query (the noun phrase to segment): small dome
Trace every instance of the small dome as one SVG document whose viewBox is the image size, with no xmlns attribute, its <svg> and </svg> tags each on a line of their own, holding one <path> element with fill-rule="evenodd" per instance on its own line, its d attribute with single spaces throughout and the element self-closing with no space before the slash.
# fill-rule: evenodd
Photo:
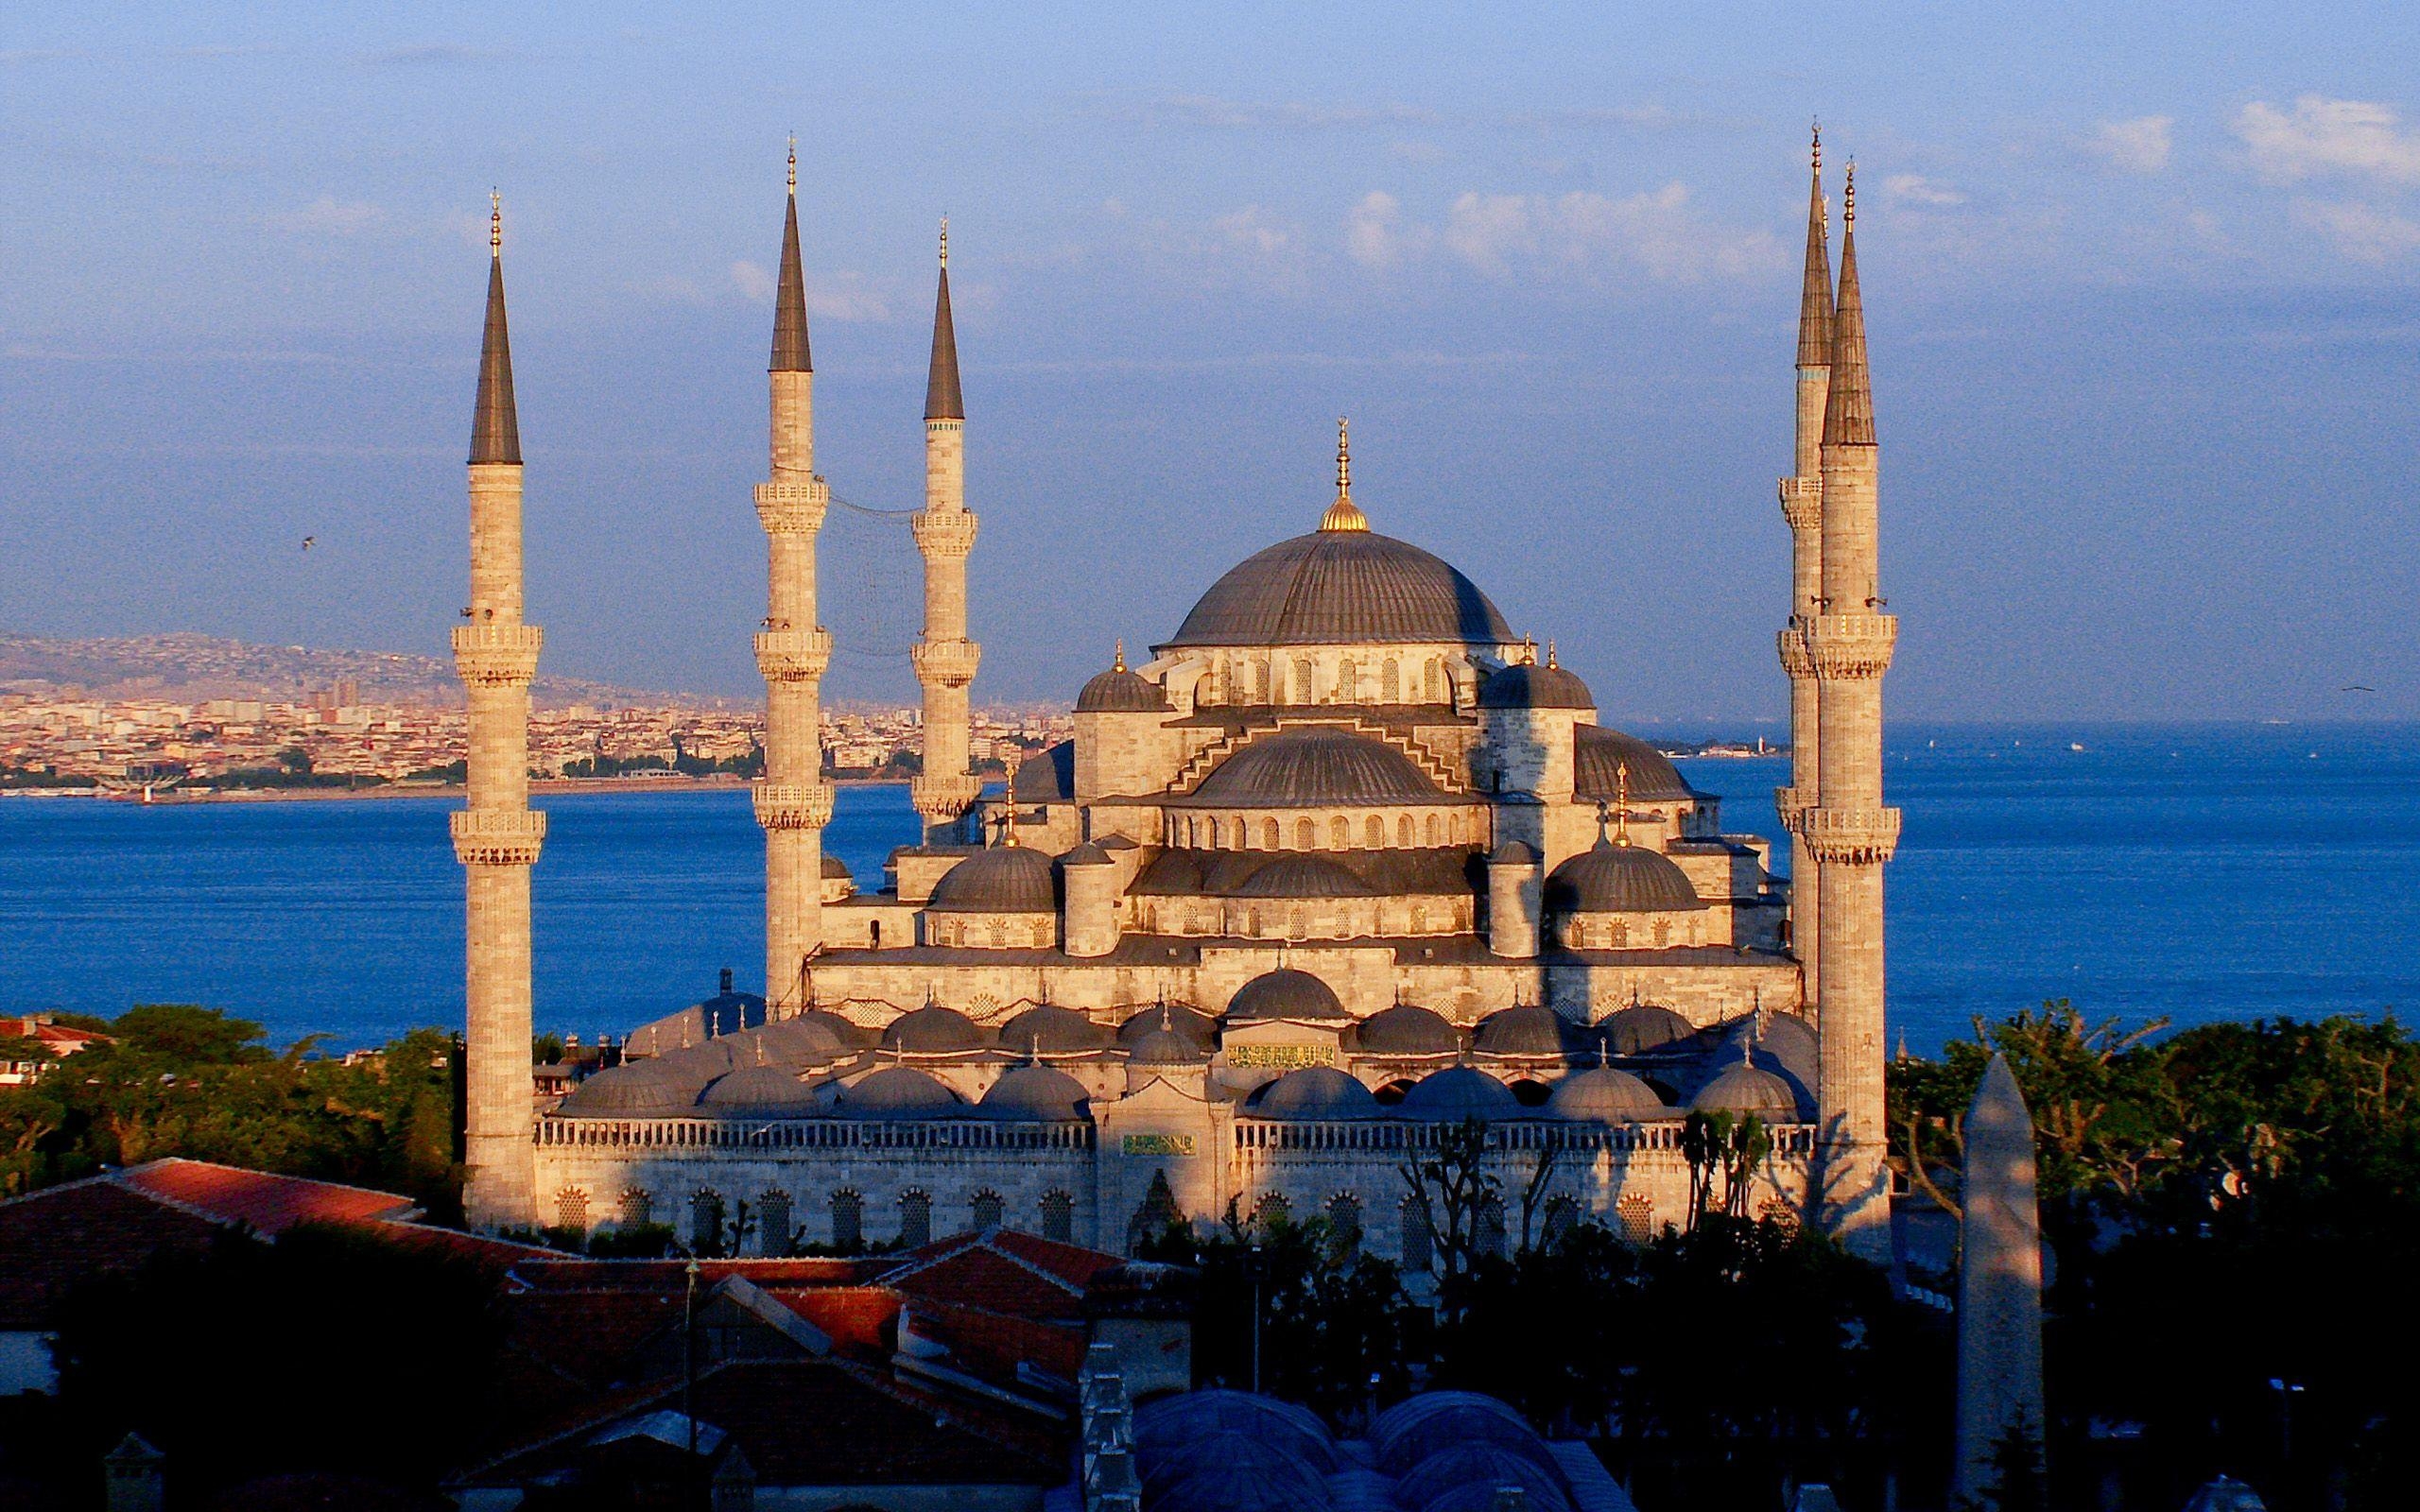
<svg viewBox="0 0 2420 1512">
<path fill-rule="evenodd" d="M 1314 974 L 1296 970 L 1280 968 L 1248 981 L 1229 1003 L 1225 1017 L 1229 1024 L 1269 1020 L 1343 1021 L 1349 1019 L 1334 990 Z"/>
<path fill-rule="evenodd" d="M 1400 1476 L 1438 1452 L 1467 1444 L 1489 1444 L 1551 1467 L 1553 1456 L 1522 1415 L 1497 1399 L 1472 1391 L 1429 1391 L 1409 1398 L 1382 1413 L 1370 1427 L 1366 1440 L 1381 1469 Z"/>
<path fill-rule="evenodd" d="M 557 1116 L 612 1118 L 657 1118 L 685 1116 L 693 1112 L 698 1089 L 658 1060 L 631 1061 L 598 1072 L 579 1083 L 556 1108 Z"/>
<path fill-rule="evenodd" d="M 981 850 L 950 868 L 938 882 L 925 909 L 937 913 L 1056 913 L 1059 903 L 1051 859 L 1041 851 L 1020 846 L 1005 845 Z"/>
<path fill-rule="evenodd" d="M 1292 1071 L 1259 1089 L 1248 1101 L 1243 1111 L 1252 1116 L 1273 1119 L 1315 1120 L 1375 1117 L 1379 1108 L 1371 1091 L 1358 1080 L 1331 1067 L 1314 1067 Z"/>
<path fill-rule="evenodd" d="M 1115 865 L 1115 859 L 1098 844 L 1089 841 L 1080 845 L 1061 858 L 1062 868 L 1100 867 Z"/>
<path fill-rule="evenodd" d="M 957 1093 L 935 1077 L 915 1068 L 892 1066 L 875 1072 L 840 1092 L 841 1111 L 862 1117 L 913 1117 L 946 1112 L 963 1105 Z"/>
<path fill-rule="evenodd" d="M 1070 1121 L 1083 1118 L 1087 1093 L 1081 1083 L 1062 1070 L 1039 1065 L 1022 1065 L 1010 1070 L 983 1094 L 978 1108 L 985 1117 L 1025 1121 Z"/>
<path fill-rule="evenodd" d="M 1376 1056 L 1429 1056 L 1457 1054 L 1461 1047 L 1461 1036 L 1452 1023 L 1433 1010 L 1414 1005 L 1397 1004 L 1359 1022 L 1356 1032 L 1356 1048 L 1362 1054 Z"/>
<path fill-rule="evenodd" d="M 1145 1008 L 1127 1019 L 1119 1025 L 1116 1036 L 1118 1042 L 1132 1048 L 1147 1036 L 1166 1027 L 1198 1046 L 1206 1049 L 1216 1038 L 1217 1022 L 1214 1017 L 1183 1004 L 1163 1004 Z"/>
<path fill-rule="evenodd" d="M 1644 1055 L 1690 1039 L 1698 1032 L 1695 1025 L 1676 1011 L 1661 1005 L 1634 1004 L 1610 1015 L 1599 1023 L 1611 1054 L 1621 1056 Z"/>
<path fill-rule="evenodd" d="M 1646 742 L 1623 732 L 1600 726 L 1582 725 L 1575 731 L 1575 794 L 1582 802 L 1615 801 L 1625 783 L 1621 768 L 1626 767 L 1627 794 L 1633 802 L 1668 802 L 1690 800 L 1703 796 L 1691 789 L 1670 760 Z"/>
<path fill-rule="evenodd" d="M 991 1037 L 960 1012 L 938 1005 L 925 1006 L 903 1015 L 881 1031 L 880 1046 L 911 1054 L 953 1054 L 983 1048 L 992 1042 Z"/>
<path fill-rule="evenodd" d="M 1498 669 L 1481 683 L 1478 696 L 1478 707 L 1487 710 L 1553 709 L 1561 710 L 1594 710 L 1594 697 L 1582 680 L 1574 674 L 1556 665 L 1516 664 Z"/>
<path fill-rule="evenodd" d="M 1633 1122 L 1666 1117 L 1670 1111 L 1644 1080 L 1625 1071 L 1600 1066 L 1564 1077 L 1552 1090 L 1546 1104 L 1549 1111 L 1564 1118 L 1606 1123 Z"/>
<path fill-rule="evenodd" d="M 1706 905 L 1680 868 L 1662 852 L 1644 847 L 1600 839 L 1594 847 L 1563 862 L 1548 878 L 1543 901 L 1547 911 L 1561 914 L 1582 913 L 1673 912 L 1705 909 Z"/>
<path fill-rule="evenodd" d="M 1536 849 L 1518 839 L 1505 841 L 1489 855 L 1487 863 L 1490 867 L 1502 866 L 1539 866 L 1543 859 Z"/>
<path fill-rule="evenodd" d="M 822 856 L 821 864 L 821 875 L 824 880 L 854 882 L 854 875 L 847 863 L 837 856 L 827 852 Z"/>
<path fill-rule="evenodd" d="M 700 1098 L 700 1107 L 726 1116 L 809 1116 L 821 1109 L 815 1092 L 788 1072 L 770 1065 L 743 1065 L 708 1085 Z"/>
<path fill-rule="evenodd" d="M 1782 1067 L 1804 1082 L 1811 1082 L 1817 1074 L 1820 1053 L 1818 1035 L 1810 1022 L 1795 1013 L 1776 1011 L 1766 1019 L 1756 1043 L 1756 1049 L 1771 1056 Z"/>
<path fill-rule="evenodd" d="M 1512 1057 L 1563 1057 L 1576 1028 L 1551 1008 L 1540 1004 L 1505 1008 L 1481 1020 L 1476 1029 L 1474 1048 L 1481 1054 Z"/>
<path fill-rule="evenodd" d="M 1795 1123 L 1802 1120 L 1802 1107 L 1797 1089 L 1780 1074 L 1741 1061 L 1731 1065 L 1703 1087 L 1690 1102 L 1690 1111 L 1725 1112 L 1742 1116 L 1753 1114 L 1768 1122 Z"/>
<path fill-rule="evenodd" d="M 873 1046 L 879 1041 L 879 1031 L 870 1026 L 859 1024 L 831 1010 L 817 1008 L 781 1022 L 807 1022 L 819 1025 L 830 1033 L 843 1048 L 863 1048 Z"/>
<path fill-rule="evenodd" d="M 1531 1446 L 1476 1440 L 1445 1445 L 1433 1450 L 1401 1474 L 1395 1488 L 1396 1503 L 1426 1512 L 1490 1512 L 1504 1504 L 1500 1488 L 1515 1486 L 1522 1490 L 1521 1506 L 1540 1512 L 1570 1512 L 1569 1484 L 1543 1444 Z"/>
<path fill-rule="evenodd" d="M 842 1040 L 830 1024 L 813 1016 L 804 1016 L 776 1022 L 754 1034 L 752 1057 L 786 1070 L 824 1063 L 844 1055 L 853 1046 Z"/>
<path fill-rule="evenodd" d="M 1104 1047 L 1112 1040 L 1112 1032 L 1077 1010 L 1054 1005 L 1039 1005 L 1018 1013 L 1000 1025 L 996 1037 L 1001 1046 L 1016 1054 L 1076 1054 Z"/>
<path fill-rule="evenodd" d="M 1414 1084 L 1406 1093 L 1399 1107 L 1400 1115 L 1442 1123 L 1470 1117 L 1486 1118 L 1514 1116 L 1520 1112 L 1520 1105 L 1512 1091 L 1496 1078 L 1472 1067 L 1459 1066 L 1437 1072 Z"/>
<path fill-rule="evenodd" d="M 1129 1049 L 1129 1064 L 1132 1066 L 1198 1066 L 1207 1059 L 1207 1051 L 1181 1031 L 1155 1028 L 1135 1039 Z"/>
<path fill-rule="evenodd" d="M 1167 713 L 1172 710 L 1163 686 L 1125 667 L 1122 652 L 1113 668 L 1097 675 L 1084 684 L 1075 704 L 1075 713 Z"/>
<path fill-rule="evenodd" d="M 1233 895 L 1238 897 L 1263 899 L 1327 899 L 1377 896 L 1376 889 L 1339 863 L 1319 856 L 1290 855 L 1267 863 L 1254 871 Z"/>
<path fill-rule="evenodd" d="M 1288 726 L 1256 739 L 1224 758 L 1181 803 L 1196 806 L 1257 808 L 1349 805 L 1433 804 L 1445 800 L 1445 795 L 1409 755 L 1392 745 L 1337 726 Z"/>
</svg>

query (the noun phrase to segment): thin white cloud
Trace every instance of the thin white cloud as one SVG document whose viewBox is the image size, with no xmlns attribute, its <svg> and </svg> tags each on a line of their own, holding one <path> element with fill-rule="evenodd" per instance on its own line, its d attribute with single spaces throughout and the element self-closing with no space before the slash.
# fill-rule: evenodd
<svg viewBox="0 0 2420 1512">
<path fill-rule="evenodd" d="M 2318 233 L 2342 257 L 2367 265 L 2383 266 L 2411 256 L 2420 249 L 2420 222 L 2362 203 L 2297 199 L 2291 208 L 2295 223 Z"/>
<path fill-rule="evenodd" d="M 2168 167 L 2173 152 L 2173 118 L 2167 115 L 2153 115 L 2100 123 L 2087 144 L 2093 151 L 2118 171 L 2145 175 L 2160 173 Z"/>
<path fill-rule="evenodd" d="M 810 316 L 848 323 L 879 323 L 890 319 L 890 307 L 888 298 L 857 272 L 842 271 L 827 275 L 820 274 L 808 282 L 807 300 Z M 953 289 L 954 297 L 961 291 Z"/>
<path fill-rule="evenodd" d="M 1372 191 L 1354 206 L 1346 216 L 1346 248 L 1348 255 L 1362 266 L 1374 268 L 1392 266 L 1402 258 L 1405 249 L 1400 202 L 1392 196 L 1382 191 Z"/>
<path fill-rule="evenodd" d="M 271 214 L 264 218 L 271 229 L 294 235 L 313 237 L 354 237 L 375 231 L 387 222 L 387 213 L 377 205 L 359 201 L 341 201 L 325 195 L 297 210 Z"/>
<path fill-rule="evenodd" d="M 2239 111 L 2233 129 L 2246 146 L 2249 164 L 2260 177 L 2275 182 L 2292 182 L 2317 177 L 2344 177 L 2394 185 L 2420 183 L 2420 136 L 2400 129 L 2400 113 L 2390 105 L 2306 94 L 2297 98 L 2290 111 L 2264 101 L 2255 101 Z"/>
<path fill-rule="evenodd" d="M 1949 186 L 1917 174 L 1904 173 L 1886 177 L 1882 185 L 1886 198 L 1898 203 L 1936 207 L 1949 207 L 1965 203 L 1965 194 Z"/>
<path fill-rule="evenodd" d="M 1285 255 L 1296 239 L 1291 229 L 1276 219 L 1262 206 L 1249 205 L 1212 220 L 1212 232 L 1229 246 L 1261 258 L 1273 258 Z"/>
<path fill-rule="evenodd" d="M 734 286 L 743 298 L 754 302 L 770 302 L 777 293 L 777 279 L 772 271 L 754 262 L 740 260 L 732 263 L 729 271 Z"/>
<path fill-rule="evenodd" d="M 1780 245 L 1768 231 L 1743 232 L 1710 224 L 1694 211 L 1687 187 L 1675 181 L 1658 190 L 1616 198 L 1584 190 L 1554 197 L 1465 193 L 1450 208 L 1439 239 L 1448 251 L 1478 271 L 1497 277 L 1540 265 L 1589 267 L 1633 266 L 1660 282 L 1684 283 L 1766 273 L 1781 265 Z"/>
<path fill-rule="evenodd" d="M 1440 118 L 1433 111 L 1400 103 L 1371 105 L 1311 101 L 1247 101 L 1196 94 L 1177 94 L 1112 105 L 1110 113 L 1149 126 L 1243 131 L 1304 131 L 1409 123 L 1432 124 Z"/>
</svg>

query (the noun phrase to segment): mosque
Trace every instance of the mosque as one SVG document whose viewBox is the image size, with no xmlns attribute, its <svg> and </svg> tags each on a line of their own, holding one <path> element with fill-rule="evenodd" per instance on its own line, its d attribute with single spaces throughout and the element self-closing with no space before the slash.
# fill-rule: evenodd
<svg viewBox="0 0 2420 1512">
<path fill-rule="evenodd" d="M 812 366 L 792 159 L 771 351 L 769 474 L 753 500 L 769 540 L 769 608 L 753 647 L 768 686 L 767 771 L 753 797 L 767 849 L 767 991 L 733 990 L 632 1033 L 625 1058 L 547 1108 L 531 1094 L 529 880 L 545 824 L 527 804 L 526 720 L 541 632 L 521 618 L 521 479 L 496 215 L 471 460 L 472 598 L 454 644 L 471 704 L 470 796 L 452 831 L 468 880 L 468 1214 L 482 1228 L 670 1224 L 699 1241 L 741 1201 L 758 1220 L 751 1249 L 889 1245 L 999 1225 L 1115 1251 L 1172 1220 L 1315 1214 L 1417 1275 L 1438 1262 L 1442 1220 L 1404 1174 L 1476 1119 L 1495 1188 L 1455 1237 L 1483 1250 L 1584 1218 L 1643 1236 L 1685 1216 L 1692 1178 L 1681 1134 L 1690 1109 L 1757 1117 L 1772 1135 L 1744 1209 L 1823 1225 L 1869 1256 L 1888 1246 L 1882 1115 L 1882 890 L 1899 816 L 1881 804 L 1879 683 L 1896 631 L 1876 590 L 1876 455 L 1849 180 L 1836 286 L 1818 146 L 1810 187 L 1792 471 L 1779 485 L 1795 566 L 1780 655 L 1793 696 L 1789 880 L 1651 745 L 1599 723 L 1590 689 L 1439 555 L 1379 532 L 1352 489 L 1348 433 L 1339 421 L 1333 496 L 1309 530 L 1267 547 L 1220 576 L 1145 657 L 1119 655 L 1077 695 L 1073 735 L 988 792 L 969 767 L 968 703 L 981 651 L 969 637 L 964 573 L 977 532 L 964 491 L 965 417 L 942 238 L 925 413 L 926 504 L 912 524 L 925 570 L 919 841 L 894 852 L 881 891 L 862 891 L 820 845 L 833 808 L 819 747 L 820 681 L 831 650 L 816 613 L 816 538 L 830 497 L 814 457 Z"/>
</svg>

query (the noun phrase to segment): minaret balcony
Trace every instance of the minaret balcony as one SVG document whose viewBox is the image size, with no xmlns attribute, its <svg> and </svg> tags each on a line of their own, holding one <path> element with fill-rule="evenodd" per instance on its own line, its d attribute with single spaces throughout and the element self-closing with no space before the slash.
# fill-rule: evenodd
<svg viewBox="0 0 2420 1512">
<path fill-rule="evenodd" d="M 1854 808 L 1820 806 L 1804 811 L 1804 833 L 1811 856 L 1822 865 L 1876 866 L 1892 860 L 1901 833 L 1902 812 L 1896 808 Z"/>
<path fill-rule="evenodd" d="M 1793 680 L 1811 679 L 1817 675 L 1814 658 L 1806 641 L 1806 628 L 1803 623 L 1793 623 L 1775 633 L 1779 659 L 1788 677 Z"/>
<path fill-rule="evenodd" d="M 829 490 L 827 483 L 820 475 L 801 482 L 774 481 L 755 485 L 754 501 L 764 529 L 769 534 L 813 535 L 819 530 L 828 509 Z"/>
<path fill-rule="evenodd" d="M 452 632 L 452 645 L 458 674 L 465 683 L 476 685 L 525 685 L 533 680 L 544 637 L 539 627 L 523 624 L 484 621 L 458 626 Z"/>
<path fill-rule="evenodd" d="M 918 680 L 924 685 L 961 689 L 971 684 L 977 674 L 980 659 L 980 645 L 971 641 L 920 642 L 910 649 L 911 662 Z"/>
<path fill-rule="evenodd" d="M 1897 616 L 1872 612 L 1821 613 L 1807 629 L 1807 643 L 1818 678 L 1833 679 L 1867 679 L 1880 677 L 1892 663 L 1897 629 Z"/>
<path fill-rule="evenodd" d="M 1778 786 L 1774 791 L 1775 801 L 1781 826 L 1785 832 L 1795 834 L 1800 833 L 1803 828 L 1806 816 L 1815 806 L 1812 793 L 1802 794 L 1796 786 Z"/>
<path fill-rule="evenodd" d="M 768 831 L 821 830 L 830 823 L 834 803 L 834 790 L 826 784 L 788 784 L 760 783 L 752 791 L 752 803 L 757 823 Z"/>
<path fill-rule="evenodd" d="M 973 513 L 962 509 L 935 510 L 928 508 L 910 517 L 911 532 L 921 554 L 927 558 L 962 558 L 970 555 L 977 536 L 977 519 Z"/>
<path fill-rule="evenodd" d="M 1820 476 L 1789 476 L 1779 479 L 1778 489 L 1781 507 L 1787 524 L 1794 532 L 1820 531 L 1822 524 L 1822 481 Z"/>
<path fill-rule="evenodd" d="M 521 809 L 463 809 L 449 815 L 449 827 L 458 862 L 466 866 L 529 866 L 538 859 L 546 829 L 546 816 L 542 812 Z"/>
<path fill-rule="evenodd" d="M 776 630 L 760 632 L 754 636 L 754 652 L 760 673 L 769 683 L 808 681 L 820 679 L 827 669 L 831 657 L 832 644 L 829 632 L 820 627 L 812 630 Z"/>
<path fill-rule="evenodd" d="M 974 806 L 981 792 L 981 779 L 968 772 L 922 774 L 911 780 L 911 803 L 916 812 L 929 820 L 939 821 L 956 817 Z"/>
</svg>

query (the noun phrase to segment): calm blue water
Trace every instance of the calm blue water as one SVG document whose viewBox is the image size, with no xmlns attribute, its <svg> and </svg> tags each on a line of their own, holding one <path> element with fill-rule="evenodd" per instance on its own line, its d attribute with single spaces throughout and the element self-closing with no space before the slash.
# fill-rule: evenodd
<svg viewBox="0 0 2420 1512">
<path fill-rule="evenodd" d="M 1907 812 L 1903 848 L 1889 873 L 1892 1031 L 1927 1049 L 1982 1015 L 2069 996 L 2097 1015 L 2181 1022 L 2407 1007 L 2419 1003 L 2420 726 L 2144 729 L 1899 728 L 1889 751 L 1891 798 Z M 200 1001 L 264 1022 L 277 1041 L 322 1032 L 337 1046 L 373 1042 L 414 1024 L 458 1022 L 461 1011 L 461 879 L 445 834 L 446 799 L 150 807 L 77 799 L 0 799 L 0 1012 L 59 1006 L 111 1015 L 139 1001 Z M 548 797 L 549 842 L 536 875 L 537 1009 L 543 1028 L 614 1033 L 709 993 L 723 965 L 751 986 L 761 971 L 761 843 L 745 793 Z M 845 788 L 825 843 L 872 886 L 887 853 L 915 831 L 904 788 Z M 1772 834 L 1780 761 L 1706 760 L 1685 764 L 1693 783 L 1724 796 L 1726 827 Z"/>
</svg>

